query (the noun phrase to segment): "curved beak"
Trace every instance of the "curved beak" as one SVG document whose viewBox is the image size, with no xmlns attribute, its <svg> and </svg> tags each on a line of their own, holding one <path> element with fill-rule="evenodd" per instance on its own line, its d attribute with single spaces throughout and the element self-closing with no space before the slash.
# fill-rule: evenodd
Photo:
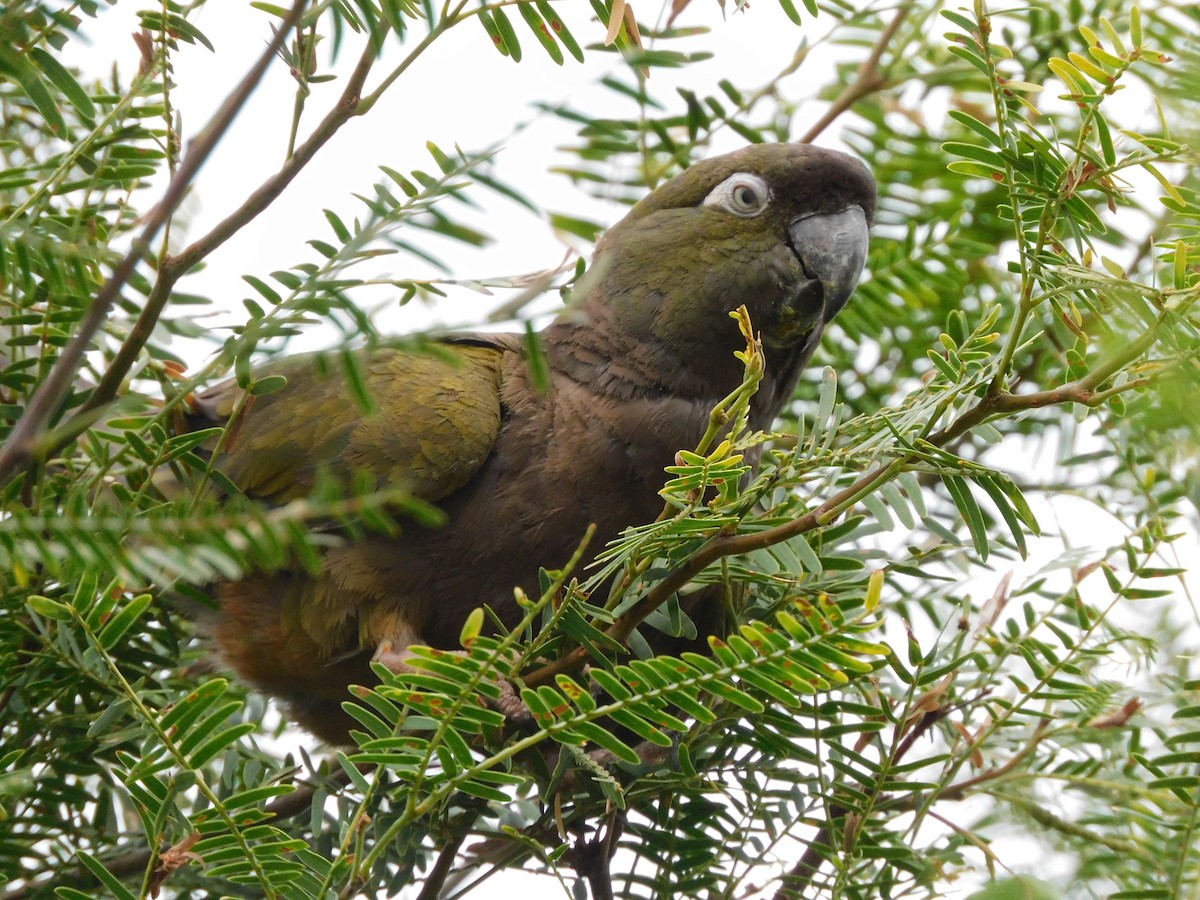
<svg viewBox="0 0 1200 900">
<path fill-rule="evenodd" d="M 788 235 L 792 248 L 810 279 L 820 281 L 823 293 L 823 318 L 827 323 L 841 310 L 853 292 L 864 267 L 869 237 L 867 220 L 863 209 L 856 205 L 835 213 L 813 214 L 795 219 L 788 226 Z"/>
</svg>

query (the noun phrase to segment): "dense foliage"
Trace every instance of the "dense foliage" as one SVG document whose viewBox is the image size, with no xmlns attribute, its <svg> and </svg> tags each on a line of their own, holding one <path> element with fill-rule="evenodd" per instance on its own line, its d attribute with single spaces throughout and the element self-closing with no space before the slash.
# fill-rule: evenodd
<svg viewBox="0 0 1200 900">
<path fill-rule="evenodd" d="M 796 50 L 767 85 L 739 84 L 735 67 L 711 87 L 672 88 L 705 63 L 700 22 L 713 23 L 721 61 L 720 11 L 711 2 L 339 0 L 221 7 L 267 41 L 240 84 L 208 124 L 183 133 L 171 99 L 179 48 L 207 44 L 200 3 L 161 2 L 141 13 L 140 66 L 94 80 L 64 66 L 65 49 L 111 11 L 96 0 L 29 0 L 0 7 L 0 589 L 0 895 L 318 897 L 477 894 L 499 868 L 540 871 L 549 890 L 599 897 L 899 897 L 981 890 L 977 896 L 1176 897 L 1200 892 L 1200 622 L 1186 579 L 1194 538 L 1200 363 L 1200 187 L 1193 148 L 1200 93 L 1200 8 L 1165 2 L 1136 7 L 1096 0 L 1004 8 L 779 0 Z M 733 433 L 687 449 L 664 477 L 664 516 L 632 528 L 592 570 L 547 571 L 522 629 L 499 637 L 468 623 L 466 657 L 429 656 L 422 674 L 382 676 L 356 706 L 358 748 L 292 750 L 263 729 L 265 701 L 207 668 L 188 615 L 212 580 L 319 554 L 334 536 L 385 528 L 421 511 L 397 494 L 323 492 L 279 508 L 213 504 L 205 493 L 207 432 L 175 434 L 191 390 L 231 372 L 258 394 L 278 388 L 250 365 L 298 333 L 332 325 L 329 364 L 355 368 L 346 347 L 386 341 L 361 298 L 386 257 L 393 303 L 485 287 L 509 295 L 494 319 L 517 318 L 543 294 L 567 296 L 584 263 L 529 278 L 426 277 L 440 248 L 483 244 L 472 204 L 513 201 L 542 213 L 506 175 L 494 149 L 443 151 L 405 165 L 365 145 L 352 165 L 381 168 L 353 197 L 309 196 L 329 223 L 286 270 L 248 271 L 235 325 L 216 331 L 203 318 L 215 301 L 190 285 L 197 267 L 271 205 L 347 123 L 372 114 L 385 92 L 460 92 L 409 69 L 460 31 L 473 49 L 532 66 L 594 66 L 604 103 L 538 104 L 575 136 L 540 162 L 618 210 L 695 159 L 738 140 L 839 140 L 868 162 L 882 190 L 866 277 L 827 338 L 778 435 L 748 433 L 741 418 L 760 360 L 747 322 L 746 385 L 717 412 Z M 270 65 L 295 78 L 294 127 L 277 138 L 278 169 L 209 229 L 180 246 L 171 229 L 200 167 Z M 720 584 L 741 626 L 704 656 L 648 657 L 646 629 L 688 633 L 679 595 Z M 535 721 L 511 726 L 483 700 L 496 670 L 518 679 Z M 602 228 L 591 216 L 555 210 L 545 221 L 585 242 Z M 194 490 L 164 498 L 155 473 L 168 469 Z M 773 10 L 725 1 L 722 12 L 754 19 Z M 545 98 L 514 97 L 514 119 Z M 176 355 L 207 340 L 214 354 Z"/>
</svg>

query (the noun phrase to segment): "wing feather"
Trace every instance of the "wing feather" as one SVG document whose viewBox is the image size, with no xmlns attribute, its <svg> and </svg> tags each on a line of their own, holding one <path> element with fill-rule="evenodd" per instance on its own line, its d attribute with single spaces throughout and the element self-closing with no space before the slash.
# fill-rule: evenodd
<svg viewBox="0 0 1200 900">
<path fill-rule="evenodd" d="M 368 413 L 355 398 L 340 367 L 323 374 L 311 354 L 291 357 L 263 368 L 259 374 L 280 374 L 289 380 L 284 389 L 246 400 L 215 464 L 247 496 L 281 504 L 310 494 L 321 473 L 347 484 L 357 476 L 377 488 L 402 487 L 424 501 L 435 502 L 465 485 L 492 452 L 501 423 L 500 383 L 503 355 L 510 349 L 500 340 L 460 339 L 446 343 L 436 354 L 382 349 L 361 360 L 362 371 L 375 408 Z M 188 423 L 193 428 L 228 424 L 245 392 L 231 379 L 197 396 Z"/>
</svg>

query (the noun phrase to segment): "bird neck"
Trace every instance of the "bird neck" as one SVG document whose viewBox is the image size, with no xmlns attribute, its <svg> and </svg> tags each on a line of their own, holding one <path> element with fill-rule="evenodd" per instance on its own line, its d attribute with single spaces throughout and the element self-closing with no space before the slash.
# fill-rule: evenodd
<svg viewBox="0 0 1200 900">
<path fill-rule="evenodd" d="M 664 360 L 662 347 L 593 321 L 585 324 L 559 320 L 542 332 L 542 341 L 551 369 L 588 389 L 597 395 L 618 400 L 655 399 L 693 400 L 708 409 L 735 390 L 744 378 L 743 364 L 733 355 L 737 347 L 708 348 L 692 353 L 672 353 L 670 359 Z M 751 399 L 750 428 L 768 431 L 792 396 L 803 367 L 820 337 L 820 328 L 799 347 L 780 349 L 765 347 L 766 370 L 755 396 Z"/>
<path fill-rule="evenodd" d="M 659 342 L 644 340 L 602 322 L 582 324 L 559 320 L 542 332 L 543 345 L 553 369 L 600 395 L 617 399 L 668 397 L 715 402 L 736 388 L 742 377 L 742 367 L 730 351 L 709 347 L 697 352 L 689 352 L 691 348 L 668 348 Z"/>
</svg>

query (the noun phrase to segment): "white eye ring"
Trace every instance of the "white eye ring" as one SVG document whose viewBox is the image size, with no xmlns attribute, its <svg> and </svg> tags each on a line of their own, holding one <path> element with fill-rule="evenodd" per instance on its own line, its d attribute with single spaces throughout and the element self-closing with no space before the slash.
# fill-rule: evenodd
<svg viewBox="0 0 1200 900">
<path fill-rule="evenodd" d="M 734 173 L 714 188 L 703 201 L 703 206 L 718 206 L 735 215 L 747 218 L 759 215 L 766 209 L 771 199 L 770 189 L 762 178 L 752 173 Z"/>
</svg>

